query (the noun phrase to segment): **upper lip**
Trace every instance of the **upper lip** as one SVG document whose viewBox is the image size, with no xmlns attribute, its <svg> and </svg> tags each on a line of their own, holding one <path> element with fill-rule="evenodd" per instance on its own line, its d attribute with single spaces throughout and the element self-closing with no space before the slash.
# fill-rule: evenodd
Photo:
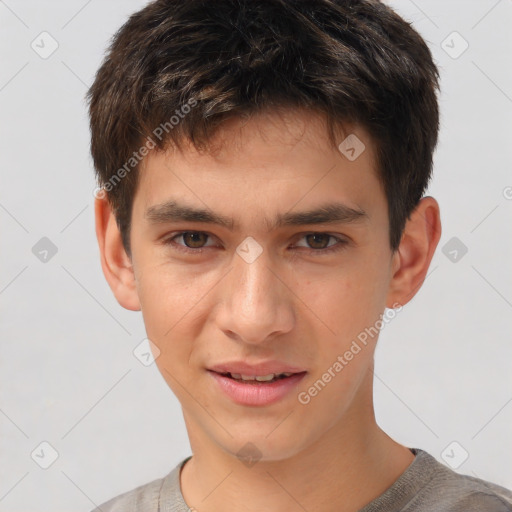
<svg viewBox="0 0 512 512">
<path fill-rule="evenodd" d="M 268 361 L 255 364 L 249 364 L 243 361 L 234 361 L 213 365 L 207 369 L 219 373 L 234 373 L 249 376 L 262 376 L 271 374 L 290 373 L 300 373 L 306 371 L 304 368 L 299 367 L 280 361 Z"/>
</svg>

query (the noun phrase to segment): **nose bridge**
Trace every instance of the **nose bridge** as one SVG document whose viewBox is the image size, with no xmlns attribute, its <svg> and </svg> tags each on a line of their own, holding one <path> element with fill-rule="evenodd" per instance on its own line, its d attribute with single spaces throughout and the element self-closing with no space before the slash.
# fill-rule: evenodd
<svg viewBox="0 0 512 512">
<path fill-rule="evenodd" d="M 271 335 L 291 329 L 293 318 L 292 305 L 288 300 L 284 291 L 286 288 L 275 275 L 271 267 L 272 263 L 267 252 L 260 250 L 258 256 L 247 257 L 248 253 L 255 250 L 255 246 L 244 252 L 245 247 L 241 244 L 233 258 L 233 269 L 228 275 L 228 285 L 224 289 L 225 296 L 223 302 L 224 306 L 219 318 L 219 325 L 223 330 L 232 332 L 245 341 L 255 343 L 262 342 Z"/>
<path fill-rule="evenodd" d="M 254 311 L 256 308 L 269 307 L 268 303 L 273 301 L 273 294 L 276 292 L 271 292 L 272 284 L 270 281 L 276 280 L 269 268 L 267 256 L 261 255 L 254 261 L 248 262 L 239 257 L 236 266 L 236 273 L 235 275 L 238 280 L 235 287 L 241 306 L 249 306 L 249 311 Z"/>
</svg>

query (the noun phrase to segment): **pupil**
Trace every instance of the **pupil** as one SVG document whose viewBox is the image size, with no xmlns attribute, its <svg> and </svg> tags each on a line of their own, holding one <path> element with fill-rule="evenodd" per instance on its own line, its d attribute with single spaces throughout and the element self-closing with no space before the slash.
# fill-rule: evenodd
<svg viewBox="0 0 512 512">
<path fill-rule="evenodd" d="M 322 244 L 322 238 L 324 242 L 328 239 L 329 235 L 318 233 L 315 234 L 306 235 L 309 237 L 308 243 L 309 241 L 310 245 L 314 246 L 316 242 L 317 243 L 320 243 L 321 247 L 314 247 L 316 248 L 325 248 L 325 244 Z M 311 244 L 310 239 L 313 238 L 314 242 Z M 320 238 L 320 242 L 318 242 L 318 238 Z"/>
<path fill-rule="evenodd" d="M 183 235 L 185 240 L 186 245 L 192 248 L 196 248 L 201 246 L 201 242 L 200 237 L 204 235 L 203 233 L 196 233 L 188 232 L 190 233 L 186 233 Z M 192 241 L 192 245 L 191 245 L 187 242 L 187 238 L 189 238 L 190 237 L 199 237 L 199 241 L 197 239 L 194 241 Z M 198 243 L 199 242 L 199 246 L 193 244 L 195 243 Z"/>
</svg>

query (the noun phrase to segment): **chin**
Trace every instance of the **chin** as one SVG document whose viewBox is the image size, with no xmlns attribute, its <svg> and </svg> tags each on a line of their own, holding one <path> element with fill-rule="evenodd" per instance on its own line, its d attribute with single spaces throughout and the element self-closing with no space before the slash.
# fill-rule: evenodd
<svg viewBox="0 0 512 512">
<path fill-rule="evenodd" d="M 230 431 L 233 437 L 229 439 L 227 443 L 220 443 L 226 453 L 233 457 L 237 458 L 249 468 L 258 462 L 276 462 L 286 460 L 292 458 L 304 449 L 304 446 L 295 434 L 283 429 L 280 436 L 272 429 L 263 431 L 260 429 L 255 429 L 253 435 L 247 433 L 238 436 L 236 432 Z M 273 432 L 269 435 L 268 436 L 268 432 Z"/>
</svg>

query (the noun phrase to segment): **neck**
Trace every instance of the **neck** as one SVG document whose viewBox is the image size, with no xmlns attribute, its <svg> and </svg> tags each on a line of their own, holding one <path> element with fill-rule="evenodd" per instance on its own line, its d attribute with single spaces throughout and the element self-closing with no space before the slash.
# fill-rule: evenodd
<svg viewBox="0 0 512 512">
<path fill-rule="evenodd" d="M 366 405 L 355 397 L 354 403 L 358 404 L 357 410 L 350 408 L 342 414 L 342 418 L 305 449 L 301 450 L 290 457 L 278 460 L 261 460 L 250 466 L 243 464 L 234 454 L 228 453 L 203 435 L 190 435 L 201 430 L 191 429 L 187 421 L 193 456 L 182 468 L 180 479 L 182 493 L 188 506 L 201 512 L 232 511 L 258 512 L 262 510 L 277 511 L 296 511 L 313 510 L 317 512 L 356 512 L 388 489 L 413 461 L 414 456 L 409 449 L 397 443 L 378 427 L 375 421 L 372 399 L 367 400 Z"/>
</svg>

